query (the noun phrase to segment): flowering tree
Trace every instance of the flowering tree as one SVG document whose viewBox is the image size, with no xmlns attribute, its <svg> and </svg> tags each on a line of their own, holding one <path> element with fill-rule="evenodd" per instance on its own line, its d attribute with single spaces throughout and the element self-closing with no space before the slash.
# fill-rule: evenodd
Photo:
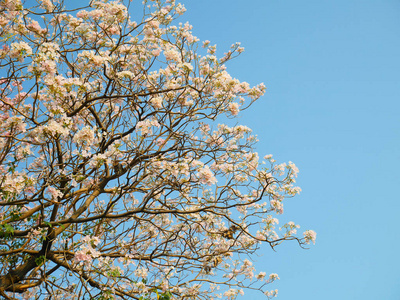
<svg viewBox="0 0 400 300">
<path fill-rule="evenodd" d="M 283 213 L 283 200 L 298 193 L 300 189 L 294 186 L 297 169 L 293 163 L 277 164 L 269 154 L 260 163 L 258 154 L 253 150 L 256 139 L 247 126 L 218 124 L 217 117 L 227 123 L 264 93 L 264 84 L 253 87 L 230 76 L 223 65 L 243 50 L 237 43 L 220 59 L 215 56 L 216 48 L 207 41 L 200 47 L 188 24 L 174 26 L 176 17 L 184 12 L 184 7 L 173 0 L 144 1 L 144 5 L 100 0 L 78 9 L 67 8 L 59 1 L 41 0 L 37 6 L 27 8 L 18 0 L 1 0 L 0 108 L 0 295 L 6 299 L 193 299 L 236 298 L 246 288 L 261 290 L 268 297 L 276 296 L 276 291 L 266 291 L 265 286 L 279 277 L 275 274 L 257 273 L 248 257 L 266 243 L 273 247 L 286 240 L 296 240 L 301 246 L 316 240 L 314 231 L 305 231 L 303 238 L 295 236 L 298 225 L 290 222 L 276 229 L 277 215 Z M 141 20 L 136 22 L 130 18 L 128 11 L 143 12 Z"/>
</svg>

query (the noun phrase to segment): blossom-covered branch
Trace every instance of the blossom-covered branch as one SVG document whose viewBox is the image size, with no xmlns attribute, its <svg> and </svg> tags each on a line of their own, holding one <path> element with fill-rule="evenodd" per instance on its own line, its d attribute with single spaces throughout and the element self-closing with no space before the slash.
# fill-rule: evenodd
<svg viewBox="0 0 400 300">
<path fill-rule="evenodd" d="M 268 297 L 276 296 L 277 290 L 267 291 L 265 286 L 280 278 L 276 274 L 256 273 L 252 262 L 246 257 L 256 252 L 264 244 L 274 247 L 286 240 L 296 240 L 301 246 L 315 241 L 316 235 L 312 230 L 305 231 L 303 238 L 297 236 L 298 225 L 290 222 L 277 228 L 279 214 L 283 213 L 284 200 L 300 192 L 295 182 L 298 171 L 293 163 L 279 164 L 268 154 L 262 161 L 253 149 L 257 140 L 248 127 L 241 125 L 229 125 L 229 121 L 263 95 L 265 88 L 263 84 L 253 87 L 230 76 L 224 64 L 244 50 L 237 43 L 221 58 L 216 57 L 216 48 L 206 41 L 201 45 L 188 24 L 179 24 L 174 20 L 186 10 L 173 0 L 155 0 L 142 3 L 98 0 L 83 8 L 70 8 L 60 1 L 42 0 L 34 7 L 24 7 L 20 0 L 0 1 L 0 67 L 0 294 L 7 299 L 212 299 L 220 297 L 234 299 L 248 289 L 260 290 Z M 144 11 L 141 20 L 134 21 L 129 13 Z M 223 118 L 227 124 L 218 124 Z"/>
</svg>

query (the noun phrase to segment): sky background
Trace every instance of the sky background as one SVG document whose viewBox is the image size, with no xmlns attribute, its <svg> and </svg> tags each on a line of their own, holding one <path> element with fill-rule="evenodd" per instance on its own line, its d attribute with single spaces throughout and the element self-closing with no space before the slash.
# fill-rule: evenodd
<svg viewBox="0 0 400 300">
<path fill-rule="evenodd" d="M 193 33 L 202 40 L 208 40 L 217 45 L 221 55 L 234 42 L 240 41 L 247 51 L 228 64 L 228 72 L 234 77 L 253 84 L 264 82 L 268 92 L 247 111 L 241 113 L 239 122 L 252 128 L 260 140 L 257 149 L 261 156 L 272 153 L 278 162 L 294 161 L 300 170 L 298 183 L 304 192 L 294 198 L 287 200 L 282 220 L 292 220 L 302 226 L 301 230 L 314 229 L 317 233 L 317 243 L 308 250 L 303 250 L 294 243 L 281 244 L 275 252 L 264 246 L 260 256 L 255 258 L 257 270 L 278 273 L 281 280 L 271 285 L 271 289 L 279 288 L 278 300 L 328 300 L 333 299 L 400 300 L 400 236 L 399 232 L 400 218 L 399 190 L 400 186 L 400 124 L 399 120 L 400 72 L 400 1 L 396 0 L 209 0 L 181 0 L 187 9 L 180 22 L 188 21 L 194 26 Z M 243 298 L 264 299 L 262 294 L 247 294 Z"/>
</svg>

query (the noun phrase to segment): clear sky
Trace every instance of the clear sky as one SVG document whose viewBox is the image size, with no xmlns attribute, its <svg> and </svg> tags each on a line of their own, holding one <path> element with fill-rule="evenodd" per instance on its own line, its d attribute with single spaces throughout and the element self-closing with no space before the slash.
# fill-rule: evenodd
<svg viewBox="0 0 400 300">
<path fill-rule="evenodd" d="M 234 42 L 240 41 L 247 51 L 228 65 L 228 71 L 234 77 L 252 84 L 264 82 L 268 88 L 266 95 L 251 108 L 242 114 L 239 122 L 252 128 L 259 136 L 258 150 L 261 156 L 271 153 L 280 162 L 292 160 L 300 169 L 298 183 L 303 190 L 300 196 L 287 200 L 284 217 L 302 225 L 302 229 L 313 229 L 317 231 L 317 244 L 308 250 L 303 250 L 292 243 L 279 246 L 276 253 L 265 247 L 255 263 L 258 269 L 278 273 L 282 280 L 269 286 L 280 290 L 278 300 L 328 300 L 333 299 L 400 300 L 400 237 L 399 230 L 400 220 L 399 177 L 400 159 L 400 0 L 207 0 L 182 0 L 188 10 L 180 21 L 189 21 L 194 27 L 192 32 L 202 40 L 209 40 L 218 46 L 221 54 Z M 262 294 L 254 294 L 253 300 L 263 299 Z"/>
</svg>

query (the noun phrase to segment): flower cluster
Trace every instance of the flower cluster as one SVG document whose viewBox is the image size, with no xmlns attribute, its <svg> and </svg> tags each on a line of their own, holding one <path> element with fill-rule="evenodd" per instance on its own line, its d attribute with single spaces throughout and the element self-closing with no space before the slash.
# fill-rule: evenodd
<svg viewBox="0 0 400 300">
<path fill-rule="evenodd" d="M 313 242 L 315 245 L 316 237 L 316 232 L 312 230 L 308 230 L 303 233 L 306 243 L 309 244 L 311 242 Z"/>
<path fill-rule="evenodd" d="M 217 181 L 213 173 L 208 166 L 204 166 L 203 168 L 198 171 L 198 176 L 200 183 L 204 184 L 211 185 L 215 184 Z"/>
<path fill-rule="evenodd" d="M 153 126 L 157 127 L 161 126 L 160 125 L 156 119 L 151 119 L 153 120 L 147 119 L 146 120 L 137 122 L 136 127 L 137 130 L 141 130 L 140 131 L 143 136 L 147 135 L 151 135 L 153 133 L 152 128 Z"/>
<path fill-rule="evenodd" d="M 82 240 L 83 244 L 80 248 L 80 250 L 76 251 L 74 255 L 74 262 L 80 266 L 90 266 L 92 263 L 93 259 L 97 258 L 102 254 L 94 248 L 94 247 L 98 245 L 100 241 L 98 237 L 93 237 L 85 236 Z"/>
</svg>

